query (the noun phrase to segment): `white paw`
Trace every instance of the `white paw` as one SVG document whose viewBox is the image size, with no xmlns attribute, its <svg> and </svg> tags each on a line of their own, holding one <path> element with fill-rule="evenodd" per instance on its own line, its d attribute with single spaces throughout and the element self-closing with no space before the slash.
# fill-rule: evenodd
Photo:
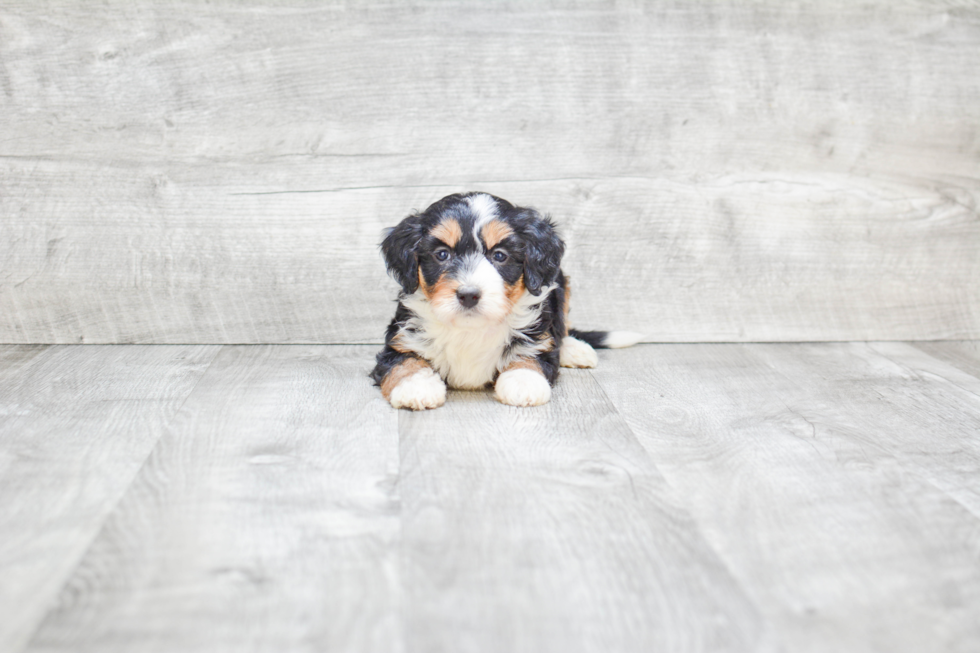
<svg viewBox="0 0 980 653">
<path fill-rule="evenodd" d="M 598 362 L 598 356 L 594 349 L 587 343 L 571 336 L 566 336 L 562 341 L 560 352 L 560 366 L 568 368 L 595 368 Z"/>
<path fill-rule="evenodd" d="M 551 397 L 551 388 L 545 377 L 539 372 L 528 369 L 515 369 L 501 373 L 495 384 L 496 398 L 502 403 L 514 406 L 537 406 L 547 403 Z"/>
<path fill-rule="evenodd" d="M 446 399 L 446 386 L 442 379 L 430 368 L 426 367 L 401 381 L 390 393 L 390 403 L 395 408 L 408 408 L 414 410 L 421 410 L 438 407 L 444 404 Z"/>
</svg>

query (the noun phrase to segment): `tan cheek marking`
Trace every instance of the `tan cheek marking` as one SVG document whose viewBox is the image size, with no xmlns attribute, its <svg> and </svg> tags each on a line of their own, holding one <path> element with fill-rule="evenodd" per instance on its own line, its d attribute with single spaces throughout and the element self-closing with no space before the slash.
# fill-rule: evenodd
<svg viewBox="0 0 980 653">
<path fill-rule="evenodd" d="M 542 344 L 543 349 L 540 350 L 543 352 L 548 352 L 554 350 L 554 340 L 550 335 L 540 340 Z"/>
<path fill-rule="evenodd" d="M 460 284 L 458 280 L 447 278 L 444 273 L 433 286 L 428 296 L 431 303 L 436 303 L 452 301 L 455 296 Z"/>
<path fill-rule="evenodd" d="M 528 358 L 519 358 L 507 366 L 503 371 L 504 372 L 520 369 L 527 369 L 538 372 L 543 375 L 543 371 L 540 364 L 536 359 Z"/>
<path fill-rule="evenodd" d="M 481 232 L 481 236 L 488 251 L 492 249 L 504 239 L 513 234 L 513 231 L 509 225 L 499 220 L 492 220 L 482 227 Z"/>
<path fill-rule="evenodd" d="M 431 299 L 431 293 L 429 288 L 425 281 L 422 271 L 421 267 L 418 267 L 418 273 L 419 287 L 421 291 L 426 298 Z"/>
<path fill-rule="evenodd" d="M 407 359 L 390 370 L 386 376 L 382 379 L 381 386 L 382 395 L 386 400 L 390 400 L 391 393 L 403 380 L 430 366 L 424 361 L 420 359 L 413 357 Z"/>
<path fill-rule="evenodd" d="M 518 301 L 523 294 L 525 289 L 523 278 L 523 276 L 513 285 L 506 285 L 505 296 L 511 307 Z"/>
<path fill-rule="evenodd" d="M 454 248 L 462 237 L 462 230 L 457 220 L 453 219 L 448 219 L 436 225 L 429 234 L 440 240 L 446 245 Z"/>
</svg>

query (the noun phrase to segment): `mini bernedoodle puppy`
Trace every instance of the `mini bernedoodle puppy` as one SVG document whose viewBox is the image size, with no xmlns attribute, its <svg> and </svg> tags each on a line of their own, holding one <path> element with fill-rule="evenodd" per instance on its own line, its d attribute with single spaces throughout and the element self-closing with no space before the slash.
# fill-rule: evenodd
<svg viewBox="0 0 980 653">
<path fill-rule="evenodd" d="M 481 389 L 493 382 L 497 400 L 512 406 L 535 406 L 548 403 L 560 367 L 592 368 L 599 361 L 594 349 L 633 346 L 641 337 L 631 332 L 583 332 L 568 328 L 570 285 L 559 267 L 565 247 L 550 219 L 529 208 L 518 207 L 488 193 L 451 194 L 389 229 L 381 245 L 387 269 L 402 288 L 395 315 L 387 330 L 384 349 L 377 355 L 377 363 L 371 375 L 392 407 L 419 410 L 441 406 L 446 400 L 446 388 Z"/>
</svg>

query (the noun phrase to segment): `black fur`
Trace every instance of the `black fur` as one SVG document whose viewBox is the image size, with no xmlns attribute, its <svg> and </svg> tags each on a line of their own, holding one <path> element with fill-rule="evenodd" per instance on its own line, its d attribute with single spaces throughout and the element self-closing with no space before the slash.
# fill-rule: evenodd
<svg viewBox="0 0 980 653">
<path fill-rule="evenodd" d="M 594 348 L 609 348 L 606 344 L 606 339 L 608 335 L 608 331 L 581 331 L 574 329 L 569 329 L 569 335 L 585 342 Z"/>
<path fill-rule="evenodd" d="M 560 263 L 564 253 L 564 243 L 559 237 L 551 220 L 542 216 L 534 209 L 522 209 L 515 217 L 513 224 L 519 234 L 523 237 L 525 245 L 524 256 L 524 285 L 532 295 L 539 296 L 542 288 L 554 282 L 560 273 Z"/>
<path fill-rule="evenodd" d="M 418 289 L 418 262 L 416 252 L 425 233 L 424 227 L 425 219 L 422 215 L 416 214 L 406 218 L 395 227 L 390 229 L 382 242 L 381 248 L 388 271 L 401 286 L 406 293 L 410 294 Z"/>
<path fill-rule="evenodd" d="M 379 386 L 386 375 L 395 367 L 410 357 L 418 357 L 413 354 L 400 352 L 394 349 L 391 345 L 394 339 L 412 314 L 409 310 L 399 303 L 394 317 L 387 328 L 385 341 L 386 345 L 376 356 L 376 365 L 369 377 Z"/>
</svg>

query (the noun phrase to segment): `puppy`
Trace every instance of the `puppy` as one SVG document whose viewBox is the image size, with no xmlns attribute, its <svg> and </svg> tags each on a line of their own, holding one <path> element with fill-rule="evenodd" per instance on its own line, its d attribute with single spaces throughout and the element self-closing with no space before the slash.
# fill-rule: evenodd
<svg viewBox="0 0 980 653">
<path fill-rule="evenodd" d="M 481 389 L 493 383 L 497 400 L 512 406 L 536 406 L 548 402 L 560 367 L 594 368 L 598 359 L 593 347 L 625 347 L 636 343 L 641 336 L 627 332 L 583 332 L 568 328 L 569 283 L 559 267 L 565 247 L 550 219 L 529 208 L 518 207 L 486 193 L 453 194 L 408 217 L 388 232 L 380 246 L 389 272 L 401 286 L 398 305 L 371 377 L 393 407 L 417 410 L 439 407 L 445 402 L 447 386 L 460 389 Z"/>
</svg>

